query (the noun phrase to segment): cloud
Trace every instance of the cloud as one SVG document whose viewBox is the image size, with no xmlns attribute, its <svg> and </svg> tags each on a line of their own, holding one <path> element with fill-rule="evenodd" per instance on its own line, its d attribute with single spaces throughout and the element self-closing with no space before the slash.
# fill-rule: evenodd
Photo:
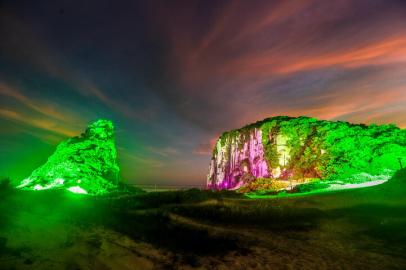
<svg viewBox="0 0 406 270">
<path fill-rule="evenodd" d="M 46 99 L 37 100 L 29 96 L 16 86 L 0 81 L 0 96 L 14 100 L 18 102 L 11 110 L 5 102 L 0 109 L 0 117 L 6 119 L 13 121 L 20 124 L 40 130 L 45 131 L 45 133 L 40 135 L 35 132 L 28 129 L 26 132 L 32 135 L 39 136 L 46 141 L 53 142 L 59 141 L 64 137 L 78 136 L 86 125 L 87 120 L 89 117 L 87 112 L 83 111 L 82 110 L 80 116 L 77 107 L 75 111 L 68 109 L 62 104 L 56 104 Z"/>
<path fill-rule="evenodd" d="M 275 55 L 265 52 L 255 57 L 251 57 L 244 59 L 240 59 L 236 62 L 231 64 L 231 66 L 244 68 L 237 71 L 240 76 L 244 74 L 259 77 L 298 72 L 302 72 L 317 69 L 328 68 L 334 66 L 339 66 L 351 68 L 374 65 L 382 65 L 390 63 L 406 62 L 406 33 L 405 36 L 392 38 L 375 43 L 369 44 L 361 48 L 349 48 L 343 52 L 333 52 L 312 56 L 308 56 L 292 58 L 288 56 L 279 57 Z"/>
<path fill-rule="evenodd" d="M 77 116 L 74 116 L 73 113 L 69 113 L 62 109 L 61 106 L 56 105 L 52 105 L 51 101 L 42 102 L 44 101 L 37 101 L 25 95 L 19 90 L 15 87 L 0 81 L 0 95 L 13 98 L 30 109 L 43 115 L 43 116 L 67 123 L 71 125 L 78 125 L 83 124 L 83 120 Z"/>
<path fill-rule="evenodd" d="M 405 14 L 396 3 L 362 1 L 356 4 L 352 1 L 279 1 L 257 2 L 247 6 L 241 1 L 224 2 L 215 12 L 210 13 L 205 20 L 196 22 L 200 11 L 192 5 L 186 8 L 187 13 L 181 13 L 172 21 L 173 10 L 167 6 L 163 9 L 158 26 L 163 33 L 168 33 L 170 45 L 166 59 L 167 73 L 172 79 L 167 87 L 161 87 L 153 90 L 164 99 L 178 116 L 191 124 L 209 131 L 213 134 L 265 117 L 282 113 L 296 115 L 306 114 L 331 119 L 350 116 L 350 111 L 355 112 L 361 108 L 371 110 L 375 109 L 364 104 L 368 94 L 373 94 L 377 91 L 394 92 L 398 93 L 397 87 L 387 83 L 385 88 L 378 89 L 370 83 L 368 87 L 361 86 L 371 81 L 378 83 L 373 77 L 377 70 L 388 75 L 390 71 L 398 75 L 397 80 L 406 74 L 402 67 L 406 62 L 406 25 Z M 312 83 L 320 86 L 319 92 L 327 97 L 323 100 L 309 87 L 296 83 L 296 89 L 291 88 L 297 80 L 305 82 L 310 79 L 305 76 L 318 75 Z M 347 74 L 345 84 L 333 77 L 343 73 L 356 74 L 361 72 L 370 73 L 362 76 L 362 80 Z M 290 81 L 277 89 L 273 88 L 281 79 Z M 397 100 L 391 99 L 376 106 L 390 106 Z M 352 98 L 355 92 L 359 92 L 359 98 Z M 334 102 L 333 97 L 340 101 Z"/>
<path fill-rule="evenodd" d="M 207 141 L 202 142 L 194 149 L 193 153 L 199 155 L 208 156 L 206 155 L 211 155 L 215 146 L 219 136 L 216 136 Z"/>
<path fill-rule="evenodd" d="M 139 166 L 148 166 L 144 168 L 149 170 L 153 169 L 160 168 L 164 166 L 163 162 L 157 159 L 148 158 L 148 157 L 142 155 L 138 155 L 128 151 L 127 149 L 121 147 L 117 147 L 117 148 L 119 152 L 119 157 L 120 157 L 125 161 L 130 163 L 131 164 Z"/>
<path fill-rule="evenodd" d="M 178 149 L 171 147 L 159 147 L 149 146 L 151 147 L 147 147 L 147 150 L 154 154 L 164 157 L 172 157 L 176 156 L 180 154 Z"/>
<path fill-rule="evenodd" d="M 60 124 L 56 121 L 51 120 L 42 118 L 37 118 L 24 114 L 22 114 L 13 110 L 4 109 L 0 108 L 0 117 L 4 118 L 32 127 L 56 133 L 61 135 L 70 137 L 78 135 L 77 131 L 67 128 Z"/>
<path fill-rule="evenodd" d="M 68 60 L 48 45 L 38 32 L 35 32 L 27 23 L 8 12 L 5 9 L 0 12 L 0 22 L 3 27 L 0 27 L 0 32 L 3 41 L 0 50 L 10 60 L 30 65 L 49 76 L 56 78 L 69 85 L 76 91 L 85 97 L 96 97 L 100 102 L 114 111 L 119 113 L 126 117 L 138 120 L 147 120 L 154 116 L 155 112 L 152 108 L 141 110 L 137 110 L 122 100 L 119 100 L 102 89 L 87 74 L 86 77 L 77 69 L 71 67 Z"/>
</svg>

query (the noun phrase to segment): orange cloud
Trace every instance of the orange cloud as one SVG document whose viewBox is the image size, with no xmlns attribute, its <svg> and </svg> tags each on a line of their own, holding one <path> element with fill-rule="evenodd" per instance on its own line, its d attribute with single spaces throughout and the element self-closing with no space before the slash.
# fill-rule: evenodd
<svg viewBox="0 0 406 270">
<path fill-rule="evenodd" d="M 214 136 L 216 137 L 212 137 L 210 140 L 199 144 L 194 151 L 195 154 L 200 155 L 207 155 L 211 154 L 214 148 L 219 137 L 220 136 Z"/>
<path fill-rule="evenodd" d="M 198 115 L 194 117 L 210 128 L 213 121 L 207 121 L 206 114 L 212 117 L 217 129 L 234 127 L 273 115 L 286 114 L 294 116 L 306 115 L 329 119 L 338 119 L 370 122 L 373 118 L 364 113 L 379 114 L 384 118 L 383 108 L 390 107 L 405 98 L 404 82 L 399 81 L 401 77 L 406 75 L 405 70 L 401 67 L 406 61 L 406 34 L 403 20 L 397 13 L 390 9 L 382 11 L 382 14 L 394 14 L 387 22 L 379 21 L 374 22 L 368 18 L 356 18 L 352 1 L 341 1 L 337 3 L 318 1 L 282 1 L 277 4 L 264 4 L 254 12 L 249 8 L 244 8 L 235 1 L 224 9 L 210 24 L 211 30 L 203 31 L 201 40 L 190 34 L 186 23 L 180 27 L 168 23 L 168 27 L 179 31 L 173 35 L 172 60 L 181 90 L 179 95 L 196 104 L 207 103 L 211 105 L 202 116 Z M 209 149 L 207 143 L 198 147 L 195 152 L 204 153 Z M 213 116 L 210 111 L 225 112 L 221 117 Z M 378 79 L 370 74 L 385 74 Z M 355 21 L 353 26 L 346 25 L 350 20 Z M 195 111 L 191 105 L 187 115 Z M 341 75 L 345 81 L 338 81 Z M 180 108 L 187 107 L 179 103 Z M 173 22 L 178 24 L 182 19 Z M 330 96 L 322 97 L 323 93 Z"/>
<path fill-rule="evenodd" d="M 85 124 L 84 118 L 78 116 L 74 113 L 65 109 L 62 105 L 53 105 L 49 102 L 35 100 L 26 95 L 14 86 L 1 82 L 0 83 L 0 95 L 11 98 L 21 103 L 25 107 L 18 111 L 4 108 L 0 108 L 0 116 L 7 119 L 29 126 L 54 133 L 59 135 L 72 137 L 73 136 L 78 135 Z M 55 141 L 54 135 L 50 134 L 43 134 L 43 137 Z"/>
<path fill-rule="evenodd" d="M 368 65 L 373 65 L 391 63 L 406 61 L 406 36 L 404 37 L 398 37 L 382 41 L 374 44 L 370 44 L 362 48 L 352 49 L 343 53 L 334 53 L 301 59 L 298 62 L 292 61 L 293 64 L 282 65 L 281 67 L 276 67 L 275 72 L 278 73 L 289 73 L 306 70 L 317 69 L 333 66 L 356 67 Z"/>
<path fill-rule="evenodd" d="M 343 120 L 358 123 L 395 123 L 404 128 L 405 123 L 404 116 L 406 112 L 406 97 L 404 88 L 401 85 L 396 88 L 388 88 L 384 90 L 380 88 L 370 88 L 370 86 L 355 88 L 353 86 L 348 89 L 343 89 L 328 93 L 320 97 L 319 101 L 310 105 L 305 103 L 291 108 L 284 109 L 283 107 L 271 108 L 274 112 L 273 115 L 310 116 L 328 120 Z M 250 117 L 253 119 L 246 119 L 247 123 L 270 116 L 266 110 Z M 393 117 L 388 117 L 389 114 Z"/>
<path fill-rule="evenodd" d="M 49 102 L 45 102 L 35 101 L 27 96 L 23 94 L 16 88 L 7 84 L 0 82 L 0 95 L 7 96 L 13 98 L 26 106 L 31 109 L 47 117 L 56 119 L 72 125 L 75 124 L 79 124 L 84 121 L 78 117 L 72 115 L 72 113 L 63 113 L 61 108 L 56 106 L 52 106 Z"/>
<path fill-rule="evenodd" d="M 1 117 L 20 123 L 36 128 L 44 130 L 49 131 L 62 135 L 70 137 L 78 135 L 78 131 L 72 130 L 68 128 L 61 126 L 58 122 L 47 119 L 40 119 L 36 118 L 26 115 L 24 115 L 18 112 L 10 110 L 0 108 L 0 117 Z"/>
<path fill-rule="evenodd" d="M 241 58 L 237 58 L 226 65 L 222 67 L 222 71 L 230 74 L 234 73 L 240 76 L 245 76 L 266 77 L 274 75 L 280 75 L 338 66 L 348 68 L 352 68 L 371 65 L 381 65 L 391 63 L 406 62 L 406 36 L 397 36 L 381 41 L 353 48 L 314 55 L 308 55 L 304 53 L 300 55 L 294 54 L 291 56 L 288 51 L 283 55 L 274 49 L 257 53 L 256 55 L 251 55 Z"/>
</svg>

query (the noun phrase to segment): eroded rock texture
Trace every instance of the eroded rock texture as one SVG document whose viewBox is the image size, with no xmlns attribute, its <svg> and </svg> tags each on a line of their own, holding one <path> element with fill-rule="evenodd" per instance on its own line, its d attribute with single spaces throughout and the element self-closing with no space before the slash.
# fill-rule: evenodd
<svg viewBox="0 0 406 270">
<path fill-rule="evenodd" d="M 305 117 L 296 118 L 283 116 L 266 119 L 239 129 L 223 133 L 217 142 L 210 163 L 207 184 L 208 188 L 217 189 L 234 189 L 259 178 L 264 178 L 286 180 L 328 179 L 352 182 L 365 181 L 372 177 L 389 177 L 401 167 L 401 162 L 406 163 L 406 130 L 398 128 L 394 125 L 375 125 L 353 124 L 346 122 L 334 122 Z"/>
<path fill-rule="evenodd" d="M 265 177 L 269 177 L 269 172 L 267 163 L 264 157 L 264 148 L 262 142 L 262 130 L 255 128 L 248 132 L 248 134 L 239 133 L 234 136 L 228 136 L 223 139 L 218 140 L 216 146 L 216 153 L 210 164 L 209 181 L 208 185 L 212 188 L 227 189 L 236 188 L 240 186 L 245 182 L 249 181 L 254 178 Z"/>
<path fill-rule="evenodd" d="M 47 162 L 32 172 L 28 178 L 22 181 L 18 187 L 26 189 L 41 190 L 55 188 L 65 188 L 73 192 L 82 193 L 99 194 L 104 193 L 113 188 L 118 184 L 120 176 L 120 170 L 117 161 L 117 154 L 115 144 L 114 126 L 112 122 L 107 120 L 98 120 L 88 126 L 85 132 L 80 136 L 71 138 L 59 144 L 53 154 L 48 158 Z"/>
</svg>

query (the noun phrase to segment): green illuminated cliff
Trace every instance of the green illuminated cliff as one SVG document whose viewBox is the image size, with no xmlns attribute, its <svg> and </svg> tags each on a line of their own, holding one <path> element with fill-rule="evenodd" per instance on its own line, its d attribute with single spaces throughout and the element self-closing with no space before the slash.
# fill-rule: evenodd
<svg viewBox="0 0 406 270">
<path fill-rule="evenodd" d="M 88 126 L 85 132 L 79 136 L 71 138 L 63 142 L 58 145 L 55 152 L 48 158 L 47 162 L 32 172 L 30 176 L 21 182 L 18 188 L 36 190 L 40 190 L 56 188 L 63 188 L 75 193 L 96 194 L 102 194 L 115 188 L 119 181 L 120 170 L 117 161 L 117 154 L 115 144 L 114 127 L 112 122 L 107 120 L 98 120 Z"/>
<path fill-rule="evenodd" d="M 281 116 L 266 119 L 239 129 L 223 133 L 218 140 L 214 150 L 210 165 L 207 184 L 209 188 L 218 189 L 235 189 L 249 185 L 255 190 L 260 186 L 266 186 L 265 189 L 280 189 L 294 182 L 298 184 L 314 180 L 337 180 L 347 183 L 358 183 L 375 180 L 387 179 L 402 167 L 402 161 L 406 164 L 406 130 L 393 125 L 369 125 L 319 120 L 306 117 L 292 117 Z"/>
</svg>

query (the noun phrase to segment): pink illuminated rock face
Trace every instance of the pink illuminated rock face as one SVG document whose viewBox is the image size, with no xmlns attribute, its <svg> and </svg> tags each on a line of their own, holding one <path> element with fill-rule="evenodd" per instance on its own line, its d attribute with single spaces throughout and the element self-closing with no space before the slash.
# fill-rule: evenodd
<svg viewBox="0 0 406 270">
<path fill-rule="evenodd" d="M 402 167 L 402 157 L 406 157 L 406 132 L 393 125 L 376 125 L 352 124 L 347 122 L 319 120 L 303 116 L 299 117 L 275 116 L 245 126 L 241 128 L 223 133 L 218 140 L 212 155 L 207 182 L 207 187 L 211 189 L 237 189 L 244 186 L 250 190 L 266 188 L 275 180 L 282 181 L 292 181 L 335 180 L 352 182 L 365 180 L 364 174 L 373 177 L 390 177 L 394 172 Z M 258 182 L 258 178 L 265 178 Z"/>
<path fill-rule="evenodd" d="M 264 148 L 262 142 L 262 133 L 260 129 L 254 128 L 247 134 L 243 134 L 241 133 L 236 135 L 229 134 L 218 140 L 215 152 L 210 163 L 208 179 L 208 188 L 215 189 L 234 189 L 238 188 L 248 181 L 261 177 L 269 177 L 270 175 L 267 163 L 264 156 Z"/>
</svg>

